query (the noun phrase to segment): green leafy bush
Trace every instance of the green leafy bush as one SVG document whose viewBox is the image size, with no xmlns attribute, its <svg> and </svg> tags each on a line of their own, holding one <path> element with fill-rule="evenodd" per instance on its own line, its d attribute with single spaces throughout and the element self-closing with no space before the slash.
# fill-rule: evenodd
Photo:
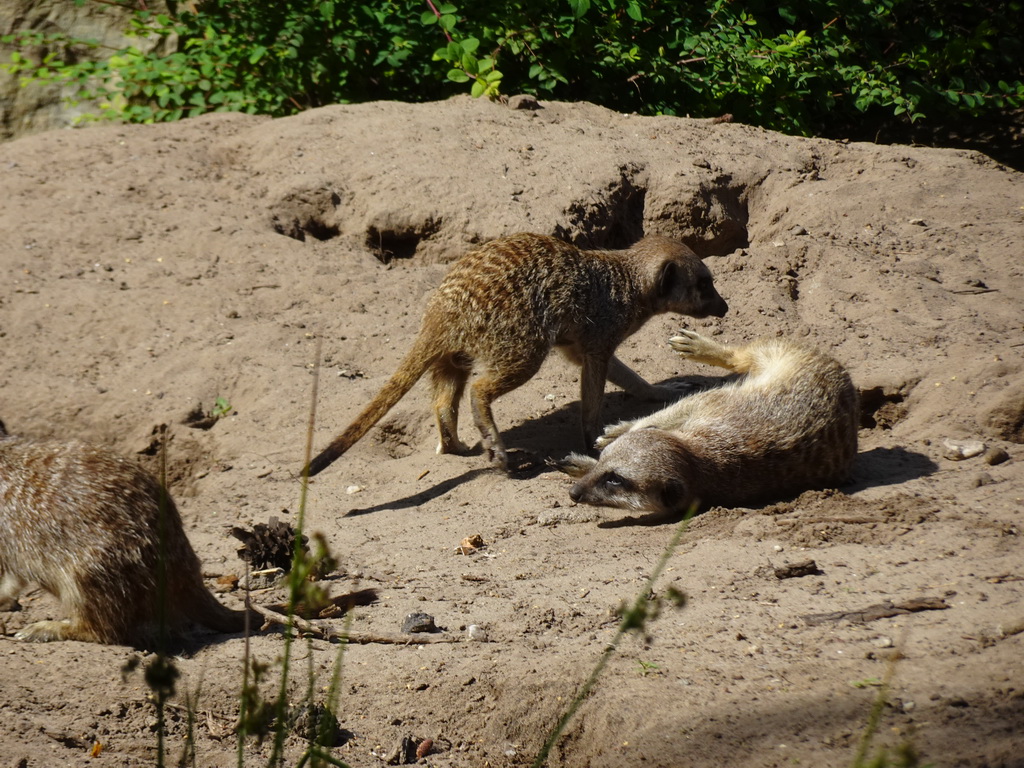
<svg viewBox="0 0 1024 768">
<path fill-rule="evenodd" d="M 827 133 L 830 128 L 882 121 L 956 120 L 1024 106 L 1022 2 L 917 0 L 704 0 L 697 2 L 658 0 L 518 0 L 460 5 L 430 0 L 389 0 L 365 4 L 335 0 L 206 0 L 195 6 L 186 3 L 173 15 L 136 11 L 131 33 L 177 41 L 169 55 L 144 54 L 131 45 L 96 63 L 73 56 L 74 48 L 96 44 L 52 34 L 19 33 L 3 39 L 19 46 L 6 67 L 29 81 L 61 81 L 72 86 L 77 99 L 98 102 L 101 116 L 145 123 L 225 110 L 282 115 L 326 104 L 382 99 L 420 101 L 442 98 L 467 88 L 477 97 L 522 92 L 553 99 L 592 101 L 620 111 L 697 116 L 733 114 L 737 120 L 795 133 Z"/>
</svg>

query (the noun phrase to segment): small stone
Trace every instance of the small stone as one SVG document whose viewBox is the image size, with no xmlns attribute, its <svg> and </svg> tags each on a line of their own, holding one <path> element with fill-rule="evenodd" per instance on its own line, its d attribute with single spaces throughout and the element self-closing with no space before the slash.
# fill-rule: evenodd
<svg viewBox="0 0 1024 768">
<path fill-rule="evenodd" d="M 478 625 L 473 624 L 467 627 L 467 633 L 470 640 L 476 642 L 487 642 L 488 638 L 485 630 Z"/>
<path fill-rule="evenodd" d="M 880 648 L 890 648 L 894 646 L 892 638 L 884 636 L 880 636 L 873 641 L 875 645 Z"/>
<path fill-rule="evenodd" d="M 988 465 L 993 466 L 1006 462 L 1010 457 L 1007 451 L 1002 446 L 991 446 L 984 454 L 983 458 Z"/>
<path fill-rule="evenodd" d="M 996 483 L 994 478 L 988 473 L 982 472 L 975 476 L 972 482 L 972 487 L 980 487 Z"/>
<path fill-rule="evenodd" d="M 800 225 L 796 225 L 789 230 L 789 235 L 800 236 L 807 235 L 808 231 L 804 227 Z"/>
<path fill-rule="evenodd" d="M 433 747 L 433 741 L 429 738 L 425 738 L 418 746 L 415 753 L 417 760 L 421 759 L 430 754 Z"/>
<path fill-rule="evenodd" d="M 957 441 L 949 439 L 942 440 L 943 450 L 943 457 L 950 460 L 959 461 L 975 457 L 982 454 L 985 450 L 985 444 L 980 441 Z"/>
<path fill-rule="evenodd" d="M 346 488 L 346 494 L 351 495 L 358 493 L 364 490 L 363 486 L 355 485 L 351 485 Z"/>
<path fill-rule="evenodd" d="M 924 219 L 915 217 L 908 220 L 908 223 L 915 226 L 921 226 L 923 227 L 927 225 Z"/>
<path fill-rule="evenodd" d="M 236 574 L 225 574 L 217 578 L 214 587 L 214 592 L 223 593 L 232 592 L 238 588 L 239 578 Z"/>
<path fill-rule="evenodd" d="M 468 555 L 473 554 L 487 545 L 480 534 L 475 534 L 464 538 L 456 549 L 456 552 L 463 555 Z"/>
<path fill-rule="evenodd" d="M 437 630 L 434 618 L 430 615 L 425 613 L 411 613 L 406 616 L 403 622 L 402 628 L 402 632 L 407 633 L 419 633 L 436 632 Z"/>
<path fill-rule="evenodd" d="M 508 98 L 507 104 L 508 108 L 515 110 L 529 109 L 534 110 L 539 109 L 540 105 L 536 97 L 528 94 L 517 94 Z"/>
</svg>

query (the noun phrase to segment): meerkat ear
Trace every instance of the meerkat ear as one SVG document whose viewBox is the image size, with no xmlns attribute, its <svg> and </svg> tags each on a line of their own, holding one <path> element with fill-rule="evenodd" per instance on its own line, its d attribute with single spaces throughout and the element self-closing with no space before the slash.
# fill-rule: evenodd
<svg viewBox="0 0 1024 768">
<path fill-rule="evenodd" d="M 661 499 L 664 509 L 673 511 L 678 510 L 685 510 L 685 506 L 689 504 L 691 500 L 685 484 L 678 480 L 673 479 L 668 481 L 663 487 L 661 493 Z"/>
<path fill-rule="evenodd" d="M 657 280 L 657 293 L 659 297 L 666 298 L 674 295 L 680 283 L 680 265 L 673 261 L 665 261 L 660 268 Z"/>
<path fill-rule="evenodd" d="M 597 465 L 597 459 L 589 456 L 577 453 L 572 453 L 560 460 L 549 459 L 548 464 L 558 470 L 572 477 L 578 478 L 584 476 Z"/>
</svg>

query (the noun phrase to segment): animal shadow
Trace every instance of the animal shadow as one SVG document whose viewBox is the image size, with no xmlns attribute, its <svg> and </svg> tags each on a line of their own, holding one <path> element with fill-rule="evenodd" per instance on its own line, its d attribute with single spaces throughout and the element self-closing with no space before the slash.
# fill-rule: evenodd
<svg viewBox="0 0 1024 768">
<path fill-rule="evenodd" d="M 839 488 L 845 493 L 852 494 L 869 488 L 901 484 L 908 481 L 933 474 L 939 466 L 926 455 L 896 445 L 895 447 L 879 447 L 858 453 L 856 458 L 851 482 Z"/>
</svg>

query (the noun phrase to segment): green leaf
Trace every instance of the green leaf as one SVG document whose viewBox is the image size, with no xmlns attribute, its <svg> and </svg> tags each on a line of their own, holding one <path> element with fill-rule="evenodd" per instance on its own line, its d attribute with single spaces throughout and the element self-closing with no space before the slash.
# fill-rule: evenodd
<svg viewBox="0 0 1024 768">
<path fill-rule="evenodd" d="M 583 17 L 586 14 L 590 7 L 590 0 L 568 0 L 568 3 L 572 11 L 574 18 L 579 19 Z"/>
<path fill-rule="evenodd" d="M 421 13 L 420 22 L 424 25 L 432 25 L 438 22 L 438 18 L 433 12 L 428 10 Z"/>
<path fill-rule="evenodd" d="M 455 68 L 452 69 L 447 72 L 447 78 L 453 82 L 462 83 L 468 82 L 471 78 L 463 70 Z"/>
<path fill-rule="evenodd" d="M 462 40 L 459 42 L 464 53 L 474 53 L 478 48 L 481 42 L 476 38 L 470 37 Z"/>
<path fill-rule="evenodd" d="M 631 0 L 627 6 L 626 12 L 629 17 L 638 22 L 643 21 L 643 14 L 640 5 L 635 0 Z"/>
<path fill-rule="evenodd" d="M 476 80 L 471 88 L 471 93 L 472 97 L 477 98 L 484 94 L 487 88 L 486 82 L 482 80 Z"/>
</svg>

